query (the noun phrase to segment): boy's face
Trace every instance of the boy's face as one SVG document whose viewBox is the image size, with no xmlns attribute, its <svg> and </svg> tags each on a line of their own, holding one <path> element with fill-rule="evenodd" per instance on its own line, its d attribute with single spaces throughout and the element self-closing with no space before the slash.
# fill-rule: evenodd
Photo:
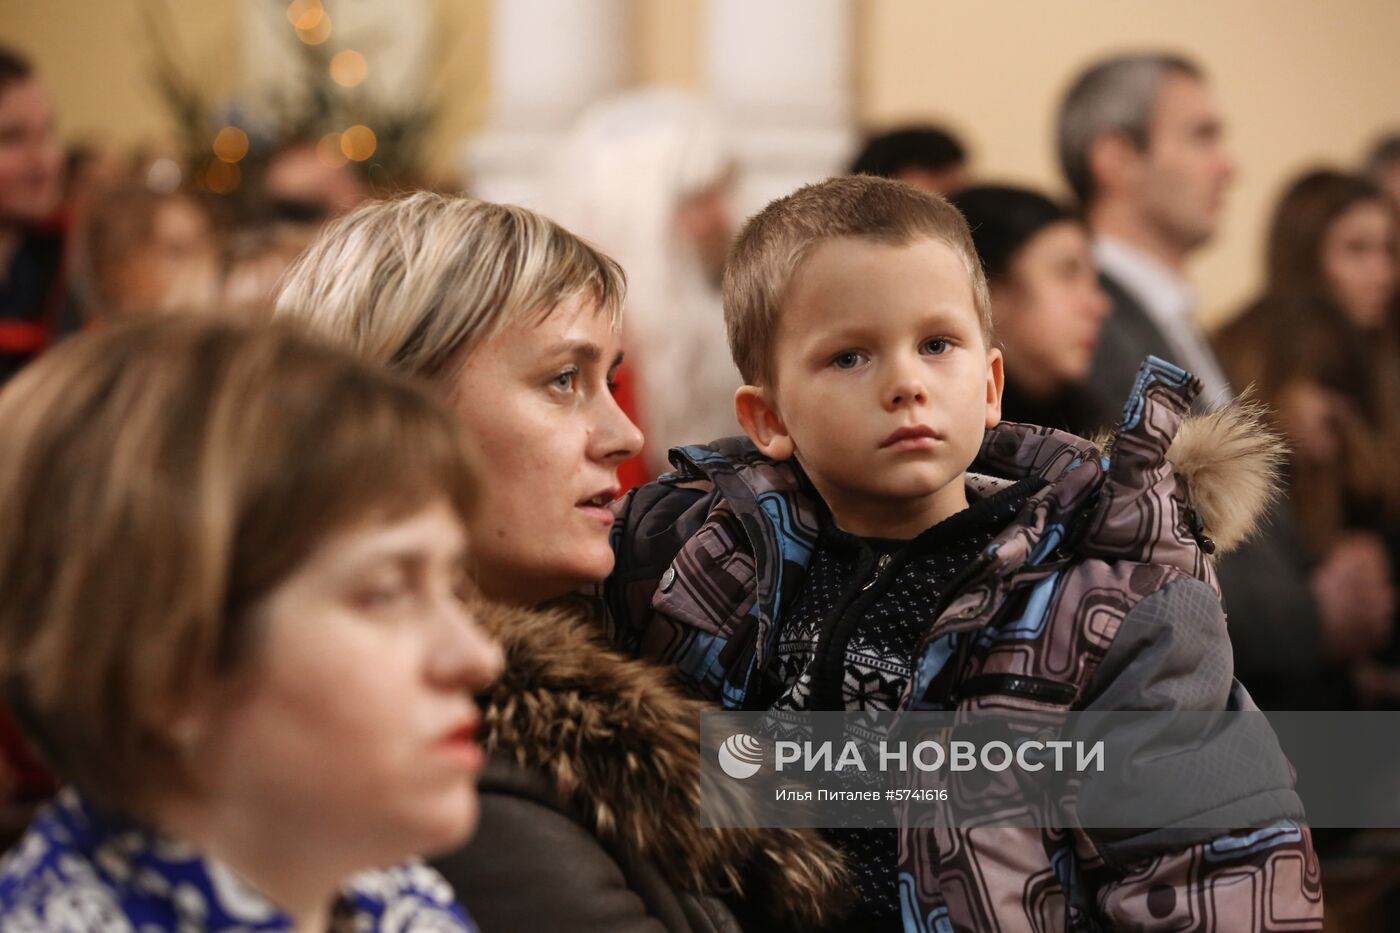
<svg viewBox="0 0 1400 933">
<path fill-rule="evenodd" d="M 740 388 L 737 403 L 740 421 L 762 452 L 778 460 L 795 454 L 843 529 L 859 535 L 909 538 L 967 506 L 962 476 L 978 451 L 985 429 L 999 422 L 1002 375 L 1000 351 L 986 347 L 975 308 L 969 273 L 952 248 L 926 237 L 900 247 L 844 237 L 818 245 L 799 268 L 783 304 L 775 345 L 773 386 Z"/>
</svg>

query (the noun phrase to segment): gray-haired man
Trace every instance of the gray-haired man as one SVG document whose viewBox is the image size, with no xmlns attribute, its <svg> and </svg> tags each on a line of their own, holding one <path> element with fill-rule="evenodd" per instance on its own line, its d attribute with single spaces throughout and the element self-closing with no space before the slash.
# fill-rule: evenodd
<svg viewBox="0 0 1400 933">
<path fill-rule="evenodd" d="M 1101 425 L 1078 425 L 1085 431 L 1118 420 L 1117 402 L 1128 395 L 1140 360 L 1149 353 L 1171 360 L 1198 375 L 1204 385 L 1199 407 L 1213 410 L 1234 398 L 1224 370 L 1194 320 L 1195 292 L 1184 273 L 1187 259 L 1215 235 L 1235 167 L 1223 141 L 1223 120 L 1202 69 L 1188 59 L 1168 52 L 1117 56 L 1093 64 L 1075 79 L 1062 102 L 1058 123 L 1058 153 L 1067 180 L 1081 202 L 1092 233 L 1103 286 L 1113 301 L 1087 386 Z M 1375 628 L 1350 598 L 1359 588 L 1387 586 L 1369 570 L 1380 564 L 1356 548 L 1337 548 L 1315 567 L 1309 567 L 1286 504 L 1256 539 L 1220 561 L 1219 570 L 1239 677 L 1264 708 L 1336 708 L 1349 702 L 1343 666 L 1358 643 L 1355 632 Z"/>
</svg>

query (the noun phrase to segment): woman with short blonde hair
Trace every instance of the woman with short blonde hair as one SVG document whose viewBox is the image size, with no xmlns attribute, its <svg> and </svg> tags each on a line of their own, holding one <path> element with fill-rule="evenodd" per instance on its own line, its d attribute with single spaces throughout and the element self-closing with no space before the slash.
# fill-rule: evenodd
<svg viewBox="0 0 1400 933">
<path fill-rule="evenodd" d="M 586 294 L 611 328 L 619 325 L 625 285 L 623 271 L 613 260 L 545 218 L 522 208 L 424 191 L 396 200 L 370 202 L 336 223 L 306 251 L 286 276 L 277 303 L 280 314 L 298 317 L 323 336 L 352 351 L 363 360 L 432 380 L 451 383 L 467 352 L 521 319 L 547 316 L 564 298 Z"/>
<path fill-rule="evenodd" d="M 470 698 L 500 673 L 500 651 L 479 632 L 462 598 L 463 527 L 477 493 L 466 450 L 448 414 L 424 390 L 280 328 L 252 330 L 206 318 L 170 317 L 115 326 L 72 338 L 24 370 L 0 396 L 0 688 L 38 746 L 71 787 L 45 810 L 0 867 L 0 929 L 89 929 L 148 930 L 377 928 L 383 916 L 419 916 L 435 930 L 471 929 L 438 876 L 423 865 L 384 867 L 459 844 L 475 828 L 481 751 L 472 740 L 480 718 Z"/>
<path fill-rule="evenodd" d="M 435 383 L 492 465 L 482 476 L 482 506 L 471 524 L 477 582 L 487 597 L 527 606 L 559 597 L 606 576 L 613 565 L 608 504 L 620 491 L 616 469 L 641 448 L 641 436 L 612 396 L 613 379 L 622 357 L 617 336 L 625 281 L 618 264 L 552 222 L 522 208 L 424 192 L 366 204 L 333 223 L 289 271 L 277 301 L 277 316 L 295 319 L 360 359 Z"/>
</svg>

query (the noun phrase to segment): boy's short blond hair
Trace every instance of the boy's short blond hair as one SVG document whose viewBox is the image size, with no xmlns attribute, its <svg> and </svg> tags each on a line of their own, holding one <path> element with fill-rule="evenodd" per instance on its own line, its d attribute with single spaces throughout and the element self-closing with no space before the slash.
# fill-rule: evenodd
<svg viewBox="0 0 1400 933">
<path fill-rule="evenodd" d="M 466 353 L 516 320 L 546 316 L 560 302 L 582 292 L 590 294 L 615 327 L 619 324 L 625 289 L 624 273 L 613 259 L 550 220 L 525 208 L 419 191 L 402 198 L 366 203 L 330 225 L 287 272 L 276 302 L 276 315 L 297 318 L 313 331 L 369 362 L 439 383 L 451 381 Z"/>
<path fill-rule="evenodd" d="M 741 376 L 750 385 L 769 385 L 772 379 L 774 345 L 782 302 L 796 273 L 812 250 L 824 241 L 851 236 L 899 247 L 925 236 L 947 245 L 964 264 L 970 279 L 976 312 L 984 339 L 990 347 L 993 333 L 989 294 L 985 276 L 963 215 L 943 197 L 922 192 L 902 182 L 867 176 L 849 176 L 806 186 L 792 194 L 773 201 L 745 224 L 731 252 L 723 279 L 723 304 L 731 352 Z"/>
<path fill-rule="evenodd" d="M 168 726 L 210 687 L 250 673 L 259 638 L 253 609 L 333 534 L 361 522 L 394 518 L 443 499 L 467 522 L 477 493 L 468 444 L 454 419 L 427 387 L 357 360 L 283 326 L 247 326 L 207 317 L 167 316 L 123 323 L 70 338 L 21 371 L 0 395 L 0 686 L 0 692 L 60 774 L 109 807 L 135 809 L 191 780 Z"/>
</svg>

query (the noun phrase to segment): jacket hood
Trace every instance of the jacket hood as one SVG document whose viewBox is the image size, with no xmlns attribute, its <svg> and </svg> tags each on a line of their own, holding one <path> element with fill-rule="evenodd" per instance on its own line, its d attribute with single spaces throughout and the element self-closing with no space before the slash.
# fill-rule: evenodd
<svg viewBox="0 0 1400 933">
<path fill-rule="evenodd" d="M 1183 422 L 1167 453 L 1175 475 L 1185 484 L 1187 499 L 1200 514 L 1205 532 L 1214 541 L 1218 554 L 1234 550 L 1259 531 L 1265 515 L 1280 493 L 1280 473 L 1288 453 L 1283 439 L 1271 428 L 1265 405 L 1247 396 L 1211 414 L 1188 418 Z"/>
<path fill-rule="evenodd" d="M 699 713 L 711 707 L 685 697 L 669 683 L 664 668 L 611 651 L 585 614 L 569 606 L 534 611 L 489 605 L 477 612 L 481 625 L 503 645 L 506 661 L 503 677 L 483 697 L 482 742 L 488 752 L 541 775 L 599 838 L 654 863 L 677 888 L 706 895 L 731 896 L 760 907 L 785 926 L 820 929 L 841 917 L 853 893 L 839 852 L 813 832 L 787 829 L 713 829 L 700 826 L 701 783 Z M 706 793 L 724 792 L 724 781 L 706 785 Z"/>
</svg>

